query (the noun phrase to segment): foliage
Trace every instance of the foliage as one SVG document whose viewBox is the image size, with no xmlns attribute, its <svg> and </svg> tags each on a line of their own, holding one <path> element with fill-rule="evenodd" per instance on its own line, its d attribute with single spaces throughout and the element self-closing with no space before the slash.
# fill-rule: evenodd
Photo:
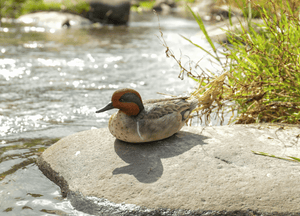
<svg viewBox="0 0 300 216">
<path fill-rule="evenodd" d="M 70 11 L 74 13 L 81 14 L 85 12 L 88 12 L 90 9 L 90 5 L 86 2 L 82 0 L 78 0 L 76 4 L 74 4 L 69 0 L 70 1 L 66 1 L 64 2 L 68 2 L 70 3 L 65 3 L 66 5 L 66 10 Z"/>
<path fill-rule="evenodd" d="M 248 3 L 250 1 L 246 0 L 216 0 L 216 4 L 219 5 L 227 4 L 232 6 L 233 7 L 241 8 L 246 16 L 247 18 L 249 14 Z M 251 16 L 252 18 L 256 18 L 261 17 L 261 6 L 265 6 L 265 9 L 269 9 L 266 6 L 269 2 L 270 4 L 270 0 L 251 0 Z M 291 10 L 295 12 L 295 11 L 299 10 L 300 6 L 300 1 L 298 0 L 285 0 L 282 5 L 282 9 L 286 11 L 288 11 L 290 7 L 291 9 Z M 277 5 L 281 5 L 282 1 L 283 0 L 274 0 L 273 2 Z"/>
<path fill-rule="evenodd" d="M 231 44 L 223 44 L 226 61 L 221 61 L 218 55 L 218 51 L 209 36 L 200 17 L 194 14 L 190 7 L 189 9 L 198 23 L 213 51 L 209 51 L 186 38 L 185 39 L 206 52 L 217 62 L 221 65 L 223 74 L 217 77 L 209 71 L 202 70 L 203 72 L 199 75 L 195 75 L 192 71 L 187 69 L 182 66 L 180 60 L 176 59 L 167 46 L 167 56 L 171 56 L 178 62 L 181 69 L 181 78 L 185 72 L 200 84 L 198 89 L 193 92 L 191 97 L 196 97 L 199 101 L 199 107 L 196 109 L 202 121 L 202 116 L 206 116 L 206 120 L 210 120 L 209 118 L 212 113 L 216 113 L 216 116 L 221 117 L 221 123 L 222 125 L 224 112 L 230 110 L 232 113 L 231 122 L 242 123 L 244 124 L 266 122 L 276 122 L 300 124 L 300 72 L 300 19 L 296 11 L 292 10 L 288 3 L 286 3 L 288 10 L 285 10 L 282 3 L 278 4 L 273 0 L 259 9 L 264 22 L 258 26 L 261 30 L 258 34 L 255 30 L 257 26 L 252 23 L 248 25 L 248 29 L 244 26 L 240 32 L 232 31 L 227 32 L 228 40 Z M 239 115 L 234 118 L 234 111 Z"/>
<path fill-rule="evenodd" d="M 141 1 L 140 3 L 140 7 L 148 9 L 152 9 L 155 4 L 155 1 L 153 0 L 151 1 Z"/>
<path fill-rule="evenodd" d="M 133 5 L 132 7 L 131 5 L 131 10 L 134 11 L 141 12 L 144 8 L 144 10 L 148 11 L 152 9 L 156 2 L 155 0 L 144 0 L 139 2 L 139 6 Z M 194 0 L 175 0 L 175 3 L 183 2 L 184 3 L 193 3 L 196 1 Z"/>
<path fill-rule="evenodd" d="M 0 18 L 5 16 L 6 17 L 14 17 L 18 16 L 18 11 L 22 10 L 21 9 L 21 6 L 24 2 L 26 0 L 0 0 Z"/>
<path fill-rule="evenodd" d="M 238 34 L 233 34 L 230 32 L 228 39 L 232 46 L 225 46 L 229 52 L 225 55 L 230 61 L 230 70 L 228 78 L 231 93 L 227 93 L 238 106 L 237 110 L 240 115 L 236 123 L 270 122 L 300 123 L 300 44 L 300 19 L 289 7 L 289 11 L 282 10 L 282 4 L 277 4 L 272 1 L 268 3 L 269 9 L 262 8 L 261 12 L 264 24 L 260 25 L 261 30 L 258 34 L 251 25 L 249 30 L 244 29 Z"/>
<path fill-rule="evenodd" d="M 63 0 L 61 3 L 57 2 L 47 2 L 47 3 L 42 0 L 0 0 L 0 13 L 2 17 L 15 18 L 27 13 L 39 11 L 62 11 L 60 10 L 67 11 L 73 13 L 80 14 L 89 10 L 89 4 L 82 0 L 73 1 L 69 0 Z"/>
<path fill-rule="evenodd" d="M 140 1 L 140 7 L 148 9 L 152 9 L 156 2 L 155 0 L 143 0 L 145 1 Z M 175 2 L 181 2 L 192 3 L 196 1 L 194 0 L 175 0 Z"/>
<path fill-rule="evenodd" d="M 62 4 L 57 2 L 52 2 L 46 3 L 42 0 L 27 0 L 22 6 L 21 14 L 25 14 L 27 13 L 39 11 L 48 11 L 52 10 L 57 11 L 61 10 L 61 8 Z"/>
<path fill-rule="evenodd" d="M 180 2 L 193 3 L 196 1 L 194 0 L 175 0 L 175 2 Z"/>
<path fill-rule="evenodd" d="M 152 9 L 155 4 L 155 0 L 149 0 L 151 1 L 147 0 L 149 1 L 140 1 L 138 5 L 132 5 L 131 7 L 131 11 L 141 12 L 144 11 L 148 11 L 152 10 Z"/>
</svg>

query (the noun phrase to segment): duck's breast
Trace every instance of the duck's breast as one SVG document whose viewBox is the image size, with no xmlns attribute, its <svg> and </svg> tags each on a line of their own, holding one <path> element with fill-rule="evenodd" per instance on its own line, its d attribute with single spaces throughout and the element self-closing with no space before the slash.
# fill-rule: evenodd
<svg viewBox="0 0 300 216">
<path fill-rule="evenodd" d="M 112 135 L 121 140 L 128 142 L 136 143 L 143 142 L 149 142 L 163 139 L 171 136 L 180 130 L 184 125 L 184 121 L 182 121 L 182 116 L 179 112 L 174 112 L 170 113 L 158 118 L 152 119 L 133 117 L 127 115 L 121 111 L 119 111 L 112 115 L 109 122 L 109 129 Z"/>
<path fill-rule="evenodd" d="M 136 128 L 137 128 L 135 119 L 127 115 L 123 112 L 122 111 L 118 111 L 118 112 L 112 115 L 109 121 L 109 129 L 112 135 L 116 137 L 117 139 L 128 142 L 140 142 L 140 138 L 137 133 Z"/>
</svg>

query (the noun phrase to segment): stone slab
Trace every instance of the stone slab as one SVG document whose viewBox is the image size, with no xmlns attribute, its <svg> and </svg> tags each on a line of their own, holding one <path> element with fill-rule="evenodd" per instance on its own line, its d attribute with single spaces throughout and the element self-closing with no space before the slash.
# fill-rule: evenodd
<svg viewBox="0 0 300 216">
<path fill-rule="evenodd" d="M 68 195 L 73 200 L 73 204 L 85 212 L 102 215 L 110 210 L 103 210 L 105 205 L 112 209 L 108 215 L 131 215 L 127 212 L 136 212 L 132 215 L 149 215 L 136 213 L 141 212 L 156 212 L 164 209 L 164 215 L 175 211 L 177 215 L 219 215 L 220 211 L 227 212 L 246 212 L 251 211 L 260 212 L 264 215 L 276 213 L 286 215 L 300 213 L 300 163 L 262 156 L 254 154 L 251 150 L 265 152 L 282 157 L 289 156 L 300 157 L 299 144 L 300 129 L 296 127 L 282 127 L 267 125 L 233 125 L 231 126 L 201 127 L 185 127 L 178 133 L 167 139 L 155 142 L 139 144 L 126 143 L 115 139 L 109 132 L 107 128 L 79 132 L 62 139 L 47 149 L 38 160 L 38 166 L 46 176 L 60 186 L 64 196 Z M 87 208 L 83 208 L 84 203 L 90 203 Z M 98 204 L 97 209 L 89 206 Z"/>
</svg>

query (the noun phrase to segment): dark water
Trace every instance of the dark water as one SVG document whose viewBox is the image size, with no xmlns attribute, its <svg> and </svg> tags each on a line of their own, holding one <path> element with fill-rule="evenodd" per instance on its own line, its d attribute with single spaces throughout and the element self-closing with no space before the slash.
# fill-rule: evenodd
<svg viewBox="0 0 300 216">
<path fill-rule="evenodd" d="M 0 215 L 85 215 L 72 207 L 68 200 L 61 197 L 60 189 L 40 172 L 35 164 L 35 160 L 41 152 L 60 138 L 81 131 L 96 128 L 107 127 L 109 117 L 114 111 L 95 115 L 95 110 L 102 107 L 109 101 L 112 94 L 116 89 L 127 87 L 136 89 L 146 99 L 163 97 L 155 92 L 177 95 L 186 94 L 196 86 L 195 81 L 187 78 L 183 80 L 178 79 L 179 69 L 175 61 L 165 57 L 165 49 L 158 38 L 159 34 L 157 17 L 152 14 L 134 14 L 128 27 L 116 27 L 108 26 L 100 28 L 54 29 L 43 27 L 28 27 L 15 24 L 4 24 L 0 30 L 0 205 Z M 191 45 L 179 36 L 179 33 L 189 38 L 197 33 L 199 29 L 195 21 L 173 16 L 160 16 L 160 24 L 165 39 L 170 47 L 179 58 L 182 54 L 182 59 L 188 67 L 188 60 L 197 61 L 202 58 L 201 65 L 205 68 L 211 66 L 204 53 Z M 203 40 L 203 46 L 207 46 Z"/>
</svg>

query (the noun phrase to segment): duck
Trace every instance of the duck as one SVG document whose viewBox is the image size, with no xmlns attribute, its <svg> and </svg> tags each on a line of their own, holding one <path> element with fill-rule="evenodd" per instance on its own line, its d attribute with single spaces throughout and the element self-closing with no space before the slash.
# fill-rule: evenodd
<svg viewBox="0 0 300 216">
<path fill-rule="evenodd" d="M 136 90 L 128 88 L 124 88 L 115 91 L 112 96 L 111 102 L 101 109 L 96 111 L 96 113 L 104 112 L 115 108 L 119 110 L 110 117 L 108 125 L 110 133 L 119 140 L 131 143 L 140 143 L 156 141 L 168 138 L 178 132 L 182 128 L 192 112 L 196 107 L 198 103 L 198 99 L 188 100 L 188 97 L 182 97 L 159 99 L 152 99 L 143 101 L 140 95 Z"/>
</svg>

